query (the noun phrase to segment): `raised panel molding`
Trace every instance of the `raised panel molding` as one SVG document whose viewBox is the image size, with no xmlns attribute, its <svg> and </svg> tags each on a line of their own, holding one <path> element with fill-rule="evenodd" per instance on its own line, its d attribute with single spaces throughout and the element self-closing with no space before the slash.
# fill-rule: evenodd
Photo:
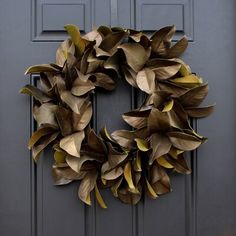
<svg viewBox="0 0 236 236">
<path fill-rule="evenodd" d="M 65 22 L 76 24 L 79 24 L 80 29 L 82 32 L 85 31 L 85 4 L 42 4 L 42 31 L 43 33 L 48 32 L 52 32 L 56 31 L 57 32 L 64 31 L 63 24 L 64 26 Z M 51 17 L 54 16 L 56 17 Z"/>
<path fill-rule="evenodd" d="M 82 33 L 90 31 L 91 27 L 91 0 L 78 0 L 71 2 L 64 0 L 50 0 L 46 1 L 42 0 L 32 0 L 32 41 L 36 42 L 45 41 L 61 41 L 65 39 L 67 35 L 63 27 L 66 24 L 74 24 L 78 25 Z"/>
<path fill-rule="evenodd" d="M 185 35 L 187 35 L 189 41 L 193 41 L 194 36 L 193 35 L 193 0 L 166 0 L 168 1 L 160 0 L 151 1 L 143 0 L 136 0 L 136 27 L 138 30 L 142 30 L 151 35 L 155 30 L 168 25 L 175 25 L 177 30 L 176 35 L 174 38 L 174 41 L 177 40 Z"/>
</svg>

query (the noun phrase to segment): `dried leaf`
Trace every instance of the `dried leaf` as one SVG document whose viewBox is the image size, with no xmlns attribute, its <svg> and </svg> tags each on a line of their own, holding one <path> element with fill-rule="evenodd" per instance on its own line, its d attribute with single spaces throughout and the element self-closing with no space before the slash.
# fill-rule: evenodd
<svg viewBox="0 0 236 236">
<path fill-rule="evenodd" d="M 43 124 L 48 124 L 52 125 L 56 127 L 58 126 L 55 116 L 55 114 L 58 108 L 58 106 L 51 103 L 45 103 L 40 106 L 34 106 L 33 109 L 33 116 L 39 126 Z"/>
<path fill-rule="evenodd" d="M 193 74 L 192 74 L 190 75 L 189 75 L 182 77 L 171 79 L 172 82 L 182 86 L 184 86 L 188 88 L 192 88 L 197 86 L 201 84 L 202 84 L 202 79 L 199 77 Z"/>
<path fill-rule="evenodd" d="M 53 99 L 51 98 L 46 94 L 36 87 L 35 87 L 31 85 L 27 85 L 22 88 L 21 87 L 20 93 L 27 94 L 32 96 L 41 103 L 45 103 L 50 101 Z"/>
<path fill-rule="evenodd" d="M 68 53 L 72 54 L 73 56 L 75 52 L 75 47 L 73 43 L 72 43 L 70 39 L 66 39 L 68 40 L 63 41 L 58 48 L 56 52 L 56 64 L 62 67 L 63 67 L 68 57 Z"/>
<path fill-rule="evenodd" d="M 28 143 L 28 148 L 30 149 L 44 136 L 54 133 L 56 130 L 56 128 L 52 126 L 44 126 L 42 127 L 33 133 Z"/>
<path fill-rule="evenodd" d="M 134 142 L 135 135 L 134 132 L 126 130 L 117 130 L 115 131 L 111 134 L 111 137 L 121 146 L 129 150 L 132 149 Z"/>
<path fill-rule="evenodd" d="M 170 78 L 177 74 L 181 67 L 181 64 L 177 62 L 171 60 L 159 59 L 153 59 L 148 61 L 147 66 L 150 69 L 155 73 L 156 79 L 161 80 L 165 80 Z"/>
<path fill-rule="evenodd" d="M 169 49 L 167 54 L 167 58 L 175 58 L 181 56 L 181 55 L 186 49 L 188 45 L 188 41 L 186 36 L 183 37 L 183 38 L 179 40 L 176 44 Z"/>
<path fill-rule="evenodd" d="M 204 85 L 199 86 L 191 89 L 189 90 L 179 97 L 179 100 L 181 104 L 185 107 L 196 107 L 200 105 L 207 95 L 208 93 L 208 84 L 204 84 Z"/>
<path fill-rule="evenodd" d="M 128 153 L 126 152 L 120 152 L 114 149 L 110 143 L 108 143 L 108 161 L 110 168 L 113 168 L 119 165 L 119 164 L 125 160 L 128 155 Z"/>
<path fill-rule="evenodd" d="M 78 55 L 81 56 L 85 49 L 86 45 L 86 41 L 81 37 L 79 28 L 78 27 L 74 25 L 68 24 L 69 25 L 65 25 L 64 27 L 70 36 L 72 41 L 74 44 L 77 50 Z"/>
<path fill-rule="evenodd" d="M 56 139 L 59 134 L 59 132 L 55 132 L 53 133 L 52 133 L 48 135 L 44 136 L 37 141 L 32 148 L 32 156 L 35 162 L 37 162 L 39 158 L 42 151 L 52 142 Z"/>
<path fill-rule="evenodd" d="M 124 177 L 127 182 L 130 189 L 135 189 L 135 188 L 132 178 L 131 167 L 131 163 L 129 162 L 127 162 L 124 168 Z"/>
<path fill-rule="evenodd" d="M 152 70 L 148 68 L 144 68 L 143 70 L 139 71 L 136 78 L 136 82 L 139 88 L 143 91 L 149 94 L 152 94 L 155 90 L 155 74 Z"/>
<path fill-rule="evenodd" d="M 148 59 L 148 56 L 145 50 L 140 44 L 136 43 L 125 43 L 117 47 L 121 49 L 122 49 L 126 57 L 127 64 L 136 72 L 140 71 L 143 67 Z"/>
<path fill-rule="evenodd" d="M 94 171 L 89 171 L 82 180 L 80 184 L 79 190 L 78 191 L 78 195 L 81 200 L 88 205 L 91 205 L 91 199 L 90 194 L 91 192 L 95 187 L 97 177 L 97 173 Z"/>
<path fill-rule="evenodd" d="M 149 164 L 151 165 L 155 159 L 159 158 L 164 155 L 168 153 L 169 152 L 171 147 L 171 143 L 166 135 L 164 135 L 160 133 L 156 133 L 151 135 L 150 145 L 152 149 L 152 152 L 149 158 Z"/>
<path fill-rule="evenodd" d="M 162 111 L 162 112 L 166 112 L 170 111 L 173 107 L 174 104 L 174 100 L 172 98 L 170 101 L 166 102 Z"/>
<path fill-rule="evenodd" d="M 69 135 L 65 137 L 60 140 L 60 147 L 64 150 L 69 154 L 73 156 L 80 157 L 80 152 L 81 144 L 85 136 L 83 131 L 80 131 L 73 134 Z"/>
<path fill-rule="evenodd" d="M 146 185 L 148 194 L 152 199 L 156 199 L 158 196 L 151 185 L 147 179 L 145 179 L 146 181 Z"/>
<path fill-rule="evenodd" d="M 137 151 L 136 157 L 134 163 L 134 170 L 140 172 L 138 171 L 142 171 L 142 167 L 141 164 L 142 166 L 141 161 L 141 155 L 139 151 Z"/>
<path fill-rule="evenodd" d="M 30 67 L 25 71 L 25 75 L 28 74 L 36 73 L 45 72 L 57 73 L 61 71 L 61 67 L 54 64 L 38 64 L 40 65 L 35 65 Z"/>
<path fill-rule="evenodd" d="M 116 51 L 118 47 L 117 46 L 119 45 L 126 35 L 126 32 L 122 31 L 120 32 L 113 32 L 106 35 L 103 40 L 99 46 L 99 48 L 106 52 L 107 52 L 111 55 Z"/>
<path fill-rule="evenodd" d="M 126 123 L 127 123 L 131 126 L 135 128 L 142 128 L 146 126 L 147 124 L 147 119 L 149 115 L 151 110 L 145 110 L 141 111 L 137 110 L 134 110 L 123 114 L 122 117 Z"/>
<path fill-rule="evenodd" d="M 179 149 L 182 150 L 186 151 L 190 151 L 195 149 L 201 145 L 201 140 L 200 140 L 196 137 L 192 135 L 183 133 L 181 132 L 170 132 L 169 131 L 168 136 L 170 140 L 173 145 L 174 146 Z"/>
<path fill-rule="evenodd" d="M 104 208 L 108 208 L 107 207 L 101 195 L 97 186 L 97 184 L 95 184 L 95 195 L 98 202 L 101 208 L 106 209 Z"/>
<path fill-rule="evenodd" d="M 94 89 L 95 89 L 95 87 L 91 81 L 87 79 L 88 80 L 84 79 L 83 79 L 82 75 L 83 74 L 78 71 L 77 72 L 79 76 L 79 77 L 75 79 L 72 86 L 71 93 L 76 96 L 81 96 L 85 94 Z"/>
<path fill-rule="evenodd" d="M 170 128 L 170 123 L 168 115 L 166 112 L 162 112 L 157 109 L 153 107 L 148 118 L 148 125 L 150 132 L 166 131 L 167 130 Z"/>
<path fill-rule="evenodd" d="M 186 109 L 187 114 L 191 117 L 196 118 L 202 118 L 208 116 L 213 113 L 214 109 L 214 105 L 209 106 L 196 108 L 192 108 L 190 107 Z"/>
<path fill-rule="evenodd" d="M 169 49 L 171 44 L 171 40 L 176 30 L 175 26 L 167 26 L 155 32 L 151 38 L 151 43 L 152 51 L 157 54 L 161 56 L 165 56 Z"/>
<path fill-rule="evenodd" d="M 144 152 L 148 151 L 149 150 L 149 146 L 147 141 L 139 138 L 135 138 L 135 139 L 138 149 Z"/>
<path fill-rule="evenodd" d="M 141 197 L 141 195 L 140 191 L 137 193 L 133 193 L 129 191 L 128 187 L 126 188 L 122 188 L 118 189 L 118 197 L 123 203 L 135 205 L 136 204 L 140 201 Z"/>
<path fill-rule="evenodd" d="M 134 70 L 127 66 L 122 66 L 122 70 L 124 74 L 126 81 L 132 86 L 137 88 L 138 86 L 136 80 L 137 73 Z"/>
<path fill-rule="evenodd" d="M 117 167 L 113 169 L 112 170 L 108 162 L 105 162 L 102 167 L 101 172 L 101 178 L 107 180 L 114 180 L 120 177 L 123 173 L 123 168 L 121 167 Z"/>
<path fill-rule="evenodd" d="M 173 168 L 173 164 L 172 166 L 166 159 L 166 156 L 162 156 L 156 159 L 159 165 L 168 169 L 172 169 Z"/>
</svg>

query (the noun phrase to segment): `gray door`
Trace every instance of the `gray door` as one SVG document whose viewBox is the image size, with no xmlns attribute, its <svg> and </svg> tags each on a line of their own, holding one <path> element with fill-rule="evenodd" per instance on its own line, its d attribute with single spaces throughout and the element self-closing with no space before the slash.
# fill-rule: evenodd
<svg viewBox="0 0 236 236">
<path fill-rule="evenodd" d="M 236 104 L 236 47 L 235 40 L 236 0 L 69 0 L 0 0 L 0 168 L 0 236 L 9 236 L 119 236 L 236 236 L 236 131 L 235 126 Z M 210 93 L 206 102 L 216 102 L 216 112 L 209 118 L 195 122 L 195 126 L 201 134 L 208 136 L 209 141 L 196 152 L 191 154 L 190 160 L 193 173 L 187 177 L 175 174 L 171 177 L 173 192 L 154 201 L 146 199 L 137 206 L 126 205 L 113 198 L 109 192 L 102 192 L 109 208 L 103 211 L 96 203 L 91 207 L 87 207 L 77 199 L 78 182 L 65 187 L 54 187 L 51 175 L 52 160 L 50 152 L 45 152 L 40 161 L 38 167 L 34 166 L 26 146 L 33 125 L 30 110 L 30 99 L 18 93 L 19 89 L 30 81 L 24 74 L 25 68 L 32 64 L 52 62 L 59 42 L 66 37 L 63 26 L 68 23 L 78 24 L 83 34 L 91 29 L 93 25 L 116 25 L 141 29 L 149 33 L 162 26 L 175 24 L 177 28 L 176 39 L 185 34 L 189 37 L 190 45 L 183 58 L 210 84 Z M 98 129 L 106 124 L 110 131 L 124 127 L 120 114 L 131 109 L 133 99 L 130 87 L 121 82 L 113 94 L 97 94 L 97 102 L 95 119 Z M 113 104 L 112 110 L 106 110 L 112 96 Z"/>
</svg>

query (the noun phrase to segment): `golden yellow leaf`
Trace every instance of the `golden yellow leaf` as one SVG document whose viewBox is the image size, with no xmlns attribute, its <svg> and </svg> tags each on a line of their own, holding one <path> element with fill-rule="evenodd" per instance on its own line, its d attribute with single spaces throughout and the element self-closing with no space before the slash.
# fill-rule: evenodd
<svg viewBox="0 0 236 236">
<path fill-rule="evenodd" d="M 95 184 L 95 195 L 98 202 L 101 208 L 107 208 L 107 207 L 101 195 L 97 186 L 97 184 Z"/>
<path fill-rule="evenodd" d="M 131 167 L 131 163 L 129 162 L 128 161 L 124 168 L 124 176 L 127 182 L 130 189 L 135 189 L 135 188 L 132 178 Z"/>
<path fill-rule="evenodd" d="M 164 156 L 162 156 L 156 159 L 159 165 L 163 166 L 164 167 L 170 169 L 168 168 L 173 168 L 173 166 L 166 160 Z"/>
</svg>

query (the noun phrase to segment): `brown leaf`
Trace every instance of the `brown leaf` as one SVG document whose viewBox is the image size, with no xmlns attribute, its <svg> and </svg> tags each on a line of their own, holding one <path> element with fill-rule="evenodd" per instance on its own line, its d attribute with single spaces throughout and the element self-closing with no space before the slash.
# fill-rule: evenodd
<svg viewBox="0 0 236 236">
<path fill-rule="evenodd" d="M 186 36 L 183 37 L 183 38 L 179 40 L 176 44 L 169 49 L 167 54 L 167 58 L 176 58 L 181 56 L 181 55 L 186 49 L 188 45 L 188 41 Z"/>
<path fill-rule="evenodd" d="M 53 166 L 52 171 L 52 176 L 54 180 L 54 184 L 57 185 L 64 185 L 69 183 L 73 181 L 73 180 L 77 180 L 81 178 L 81 174 L 79 174 L 75 172 L 69 167 L 61 167 L 59 168 L 55 166 Z"/>
<path fill-rule="evenodd" d="M 124 76 L 127 82 L 132 86 L 137 88 L 138 87 L 137 85 L 136 78 L 137 74 L 134 70 L 129 67 L 125 65 L 123 66 L 122 67 L 122 71 L 124 74 Z"/>
<path fill-rule="evenodd" d="M 108 161 L 110 168 L 113 168 L 119 165 L 119 164 L 125 160 L 128 155 L 128 153 L 126 152 L 120 152 L 114 149 L 110 143 L 108 143 Z"/>
<path fill-rule="evenodd" d="M 81 72 L 77 70 L 78 76 L 74 81 L 72 86 L 71 93 L 76 96 L 81 96 L 85 94 L 94 89 L 95 89 L 95 87 L 91 81 L 86 78 L 85 77 Z"/>
<path fill-rule="evenodd" d="M 148 127 L 151 133 L 152 132 L 165 131 L 169 129 L 170 127 L 170 123 L 168 115 L 166 112 L 162 112 L 157 109 L 153 107 L 148 118 Z"/>
<path fill-rule="evenodd" d="M 90 194 L 91 192 L 95 187 L 97 176 L 97 172 L 93 171 L 89 171 L 82 180 L 80 184 L 79 190 L 78 191 L 78 195 L 81 200 L 85 203 L 89 205 L 91 205 L 91 199 Z"/>
<path fill-rule="evenodd" d="M 148 59 L 148 57 L 147 53 L 143 47 L 140 44 L 136 43 L 125 43 L 117 47 L 120 49 L 122 49 L 126 57 L 127 64 L 136 72 L 137 72 L 142 69 Z"/>
<path fill-rule="evenodd" d="M 30 149 L 43 137 L 53 133 L 56 131 L 56 127 L 51 126 L 47 125 L 45 126 L 44 126 L 40 128 L 32 134 L 31 138 L 30 139 L 28 144 L 28 148 Z"/>
<path fill-rule="evenodd" d="M 117 130 L 115 131 L 111 134 L 111 137 L 121 146 L 129 150 L 132 149 L 133 145 L 134 145 L 134 141 L 135 135 L 132 131 L 124 130 Z"/>
<path fill-rule="evenodd" d="M 126 123 L 127 123 L 131 126 L 135 128 L 142 128 L 146 126 L 147 124 L 147 119 L 149 115 L 151 110 L 145 110 L 141 111 L 137 110 L 134 110 L 123 114 L 122 117 Z"/>
<path fill-rule="evenodd" d="M 155 74 L 152 70 L 148 68 L 144 68 L 143 70 L 139 71 L 136 78 L 136 82 L 139 88 L 143 91 L 149 94 L 152 94 L 155 90 L 156 89 L 155 84 Z"/>
<path fill-rule="evenodd" d="M 104 66 L 105 69 L 110 69 L 115 70 L 117 74 L 119 73 L 120 61 L 120 57 L 118 53 L 116 52 L 105 61 Z"/>
<path fill-rule="evenodd" d="M 122 167 L 118 167 L 111 169 L 109 163 L 107 162 L 105 162 L 102 167 L 101 172 L 101 178 L 107 180 L 114 180 L 120 177 L 123 173 L 123 169 Z"/>
<path fill-rule="evenodd" d="M 185 93 L 187 90 L 188 89 L 183 87 L 170 82 L 167 80 L 162 80 L 164 81 L 159 81 L 158 84 L 158 88 L 159 86 L 158 92 L 163 91 L 165 91 L 169 93 L 173 94 L 173 97 L 178 97 Z"/>
<path fill-rule="evenodd" d="M 183 133 L 181 132 L 170 132 L 167 134 L 172 144 L 177 148 L 181 150 L 188 151 L 194 150 L 200 146 L 202 142 L 196 137 L 192 135 Z"/>
<path fill-rule="evenodd" d="M 157 133 L 153 134 L 152 133 L 150 143 L 152 150 L 152 152 L 149 158 L 149 164 L 151 165 L 155 159 L 156 159 L 166 154 L 170 151 L 171 145 L 171 143 L 166 135 L 161 134 Z"/>
<path fill-rule="evenodd" d="M 213 113 L 214 109 L 214 105 L 209 106 L 196 108 L 192 108 L 190 107 L 186 109 L 187 114 L 191 117 L 196 118 L 202 118 L 208 116 L 212 113 Z"/>
<path fill-rule="evenodd" d="M 118 47 L 117 46 L 119 45 L 126 35 L 126 32 L 122 31 L 118 32 L 113 32 L 106 35 L 99 46 L 99 48 L 106 52 L 107 52 L 111 55 L 116 51 Z"/>
<path fill-rule="evenodd" d="M 55 126 L 55 127 L 58 126 L 57 122 L 55 118 L 55 114 L 57 110 L 58 106 L 54 104 L 50 103 L 45 103 L 40 106 L 34 106 L 33 109 L 33 116 L 39 126 L 43 124 L 49 124 Z"/>
<path fill-rule="evenodd" d="M 41 64 L 37 65 L 34 65 L 30 67 L 25 71 L 25 75 L 28 74 L 36 73 L 45 72 L 49 72 L 56 73 L 60 72 L 62 68 L 61 67 L 54 64 Z"/>
<path fill-rule="evenodd" d="M 150 182 L 155 192 L 159 195 L 161 195 L 167 193 L 171 191 L 170 181 L 169 177 L 166 172 L 164 168 L 160 166 L 155 163 L 154 163 L 151 168 L 150 175 L 151 173 Z"/>
<path fill-rule="evenodd" d="M 80 170 L 83 164 L 87 161 L 93 161 L 94 159 L 93 157 L 85 156 L 86 155 L 80 156 L 80 158 L 68 155 L 67 154 L 66 161 L 68 165 L 73 170 L 78 173 L 80 173 Z"/>
<path fill-rule="evenodd" d="M 33 86 L 28 84 L 29 85 L 27 85 L 22 88 L 21 87 L 20 93 L 27 94 L 32 96 L 41 103 L 43 103 L 48 102 L 52 100 L 52 98 L 51 98 L 46 94 L 36 87 Z"/>
<path fill-rule="evenodd" d="M 165 56 L 169 49 L 171 44 L 171 40 L 176 30 L 175 26 L 167 26 L 157 31 L 152 35 L 151 39 L 151 43 L 152 51 L 156 54 L 163 56 Z"/>
<path fill-rule="evenodd" d="M 71 111 L 61 106 L 58 106 L 58 107 L 55 114 L 56 119 L 61 131 L 61 134 L 64 136 L 70 135 L 74 130 L 73 127 L 73 116 Z"/>
<path fill-rule="evenodd" d="M 196 107 L 200 105 L 207 95 L 208 93 L 208 84 L 204 84 L 204 85 L 199 86 L 191 89 L 189 90 L 181 96 L 179 98 L 180 103 L 185 107 Z"/>
<path fill-rule="evenodd" d="M 56 132 L 52 133 L 48 135 L 44 136 L 36 142 L 32 148 L 32 155 L 33 159 L 37 162 L 39 158 L 41 153 L 43 150 L 44 149 L 52 142 L 56 139 L 59 134 L 59 132 Z"/>
<path fill-rule="evenodd" d="M 94 31 L 91 31 L 84 35 L 82 38 L 88 40 L 86 41 L 91 41 L 91 42 L 95 41 L 97 43 L 94 45 L 99 46 L 102 41 L 102 37 L 100 33 L 96 30 L 92 30 Z"/>
<path fill-rule="evenodd" d="M 177 171 L 179 173 L 186 174 L 190 174 L 191 172 L 191 168 L 190 170 L 186 161 L 183 156 L 181 156 L 176 159 L 169 157 L 171 156 L 166 156 L 167 160 L 170 164 L 174 166 L 175 171 Z"/>
<path fill-rule="evenodd" d="M 177 62 L 171 60 L 159 59 L 152 59 L 147 62 L 147 67 L 152 70 L 155 74 L 156 78 L 159 80 L 165 80 L 174 76 L 180 70 L 181 66 L 181 64 Z"/>
<path fill-rule="evenodd" d="M 73 56 L 75 52 L 75 47 L 73 43 L 72 43 L 70 39 L 66 39 L 68 40 L 63 41 L 58 48 L 56 52 L 56 64 L 62 67 L 64 66 L 64 64 L 68 57 L 68 53 L 71 53 Z"/>
<path fill-rule="evenodd" d="M 73 113 L 73 124 L 74 130 L 83 130 L 89 123 L 91 119 L 92 115 L 92 105 L 90 101 L 86 100 L 85 101 L 82 105 L 80 109 L 80 114 L 78 115 Z"/>
<path fill-rule="evenodd" d="M 114 196 L 114 197 L 118 197 L 118 189 L 120 186 L 123 180 L 123 177 L 120 178 L 112 185 L 111 190 Z"/>
<path fill-rule="evenodd" d="M 77 97 L 73 95 L 70 91 L 63 91 L 60 96 L 63 102 L 64 102 L 69 106 L 72 111 L 78 114 L 80 114 L 80 111 L 81 107 L 85 102 L 86 98 Z"/>
<path fill-rule="evenodd" d="M 103 154 L 107 152 L 106 147 L 104 143 L 100 137 L 98 137 L 93 129 L 91 129 L 88 135 L 88 146 L 92 149 L 98 153 L 102 153 Z"/>
<path fill-rule="evenodd" d="M 95 76 L 96 79 L 95 80 L 94 85 L 98 87 L 101 87 L 107 90 L 114 90 L 115 86 L 115 84 L 114 80 L 110 78 L 111 77 L 106 74 L 98 72 L 99 73 L 94 73 L 93 76 Z"/>
<path fill-rule="evenodd" d="M 60 147 L 64 150 L 69 154 L 73 156 L 80 157 L 80 152 L 81 144 L 85 136 L 83 131 L 79 131 L 79 132 L 74 133 L 65 137 L 60 140 Z"/>
<path fill-rule="evenodd" d="M 139 191 L 140 192 L 134 193 L 130 192 L 128 188 L 128 187 L 126 188 L 122 188 L 118 189 L 118 197 L 123 203 L 135 205 L 136 204 L 140 201 L 141 197 L 141 192 L 140 194 L 141 188 L 140 186 Z"/>
</svg>

